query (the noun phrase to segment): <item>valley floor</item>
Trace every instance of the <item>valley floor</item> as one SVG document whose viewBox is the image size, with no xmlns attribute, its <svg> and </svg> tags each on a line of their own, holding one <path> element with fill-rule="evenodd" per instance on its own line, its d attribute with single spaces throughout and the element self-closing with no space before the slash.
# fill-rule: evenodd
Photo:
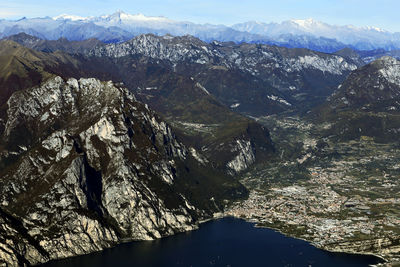
<svg viewBox="0 0 400 267">
<path fill-rule="evenodd" d="M 339 141 L 331 136 L 323 138 L 321 133 L 331 125 L 315 125 L 301 120 L 295 117 L 282 118 L 273 116 L 258 120 L 268 126 L 274 139 L 282 160 L 258 166 L 241 177 L 241 181 L 250 191 L 250 197 L 245 201 L 236 203 L 228 210 L 227 214 L 256 222 L 258 226 L 274 228 L 288 235 L 307 240 L 317 247 L 331 251 L 379 255 L 392 264 L 400 264 L 400 148 L 395 144 L 380 144 L 365 136 L 356 141 Z"/>
</svg>

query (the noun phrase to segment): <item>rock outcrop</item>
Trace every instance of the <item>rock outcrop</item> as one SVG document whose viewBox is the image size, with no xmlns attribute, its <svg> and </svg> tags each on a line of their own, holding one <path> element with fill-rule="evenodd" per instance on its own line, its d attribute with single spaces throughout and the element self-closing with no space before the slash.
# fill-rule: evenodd
<svg viewBox="0 0 400 267">
<path fill-rule="evenodd" d="M 111 82 L 102 82 L 93 78 L 64 80 L 60 77 L 54 77 L 40 86 L 16 92 L 8 99 L 5 115 L 1 118 L 0 165 L 0 263 L 12 266 L 36 264 L 55 259 L 88 253 L 112 246 L 124 240 L 148 240 L 196 228 L 196 223 L 222 208 L 225 200 L 246 196 L 246 190 L 238 183 L 218 172 L 208 169 L 206 174 L 201 173 L 202 156 L 197 152 L 194 158 L 192 152 L 177 140 L 170 127 L 125 89 Z"/>
</svg>

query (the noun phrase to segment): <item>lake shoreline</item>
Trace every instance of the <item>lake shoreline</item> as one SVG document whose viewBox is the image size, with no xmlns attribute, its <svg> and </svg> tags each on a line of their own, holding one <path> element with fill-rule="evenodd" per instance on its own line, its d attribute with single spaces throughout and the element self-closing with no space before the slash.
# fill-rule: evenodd
<svg viewBox="0 0 400 267">
<path fill-rule="evenodd" d="M 237 217 L 230 214 L 219 213 L 216 217 L 206 220 L 200 223 L 203 223 L 224 218 L 233 218 L 238 219 L 254 224 L 254 227 L 257 228 L 268 229 L 273 230 L 287 237 L 305 241 L 306 242 L 318 249 L 333 253 L 345 253 L 351 255 L 358 255 L 373 256 L 379 258 L 385 262 L 377 265 L 370 265 L 373 266 L 385 266 L 385 264 L 390 264 L 390 261 L 383 256 L 382 255 L 366 252 L 357 252 L 351 251 L 351 252 L 340 250 L 334 250 L 319 246 L 313 242 L 309 240 L 299 237 L 293 236 L 280 230 L 279 228 L 269 227 L 264 226 L 260 225 L 260 223 L 254 220 L 247 220 L 244 218 Z"/>
<path fill-rule="evenodd" d="M 270 227 L 266 227 L 261 225 L 258 225 L 258 223 L 253 221 L 249 221 L 245 220 L 248 222 L 255 223 L 254 227 L 261 228 L 270 229 L 280 233 L 281 234 L 291 238 L 294 238 L 308 242 L 311 245 L 317 248 L 328 252 L 335 253 L 344 253 L 352 255 L 365 255 L 374 256 L 381 259 L 386 262 L 382 264 L 386 264 L 391 263 L 381 255 L 372 253 L 364 252 L 352 252 L 344 251 L 334 250 L 319 246 L 313 242 L 309 240 L 299 237 L 293 236 L 284 232 L 277 228 Z M 375 266 L 382 266 L 380 265 L 372 265 Z M 243 218 L 238 218 L 241 219 Z"/>
<path fill-rule="evenodd" d="M 385 266 L 386 264 L 390 264 L 390 261 L 383 256 L 382 255 L 366 252 L 345 251 L 341 250 L 327 249 L 329 248 L 319 246 L 313 242 L 309 240 L 299 237 L 293 236 L 280 230 L 279 228 L 269 227 L 267 227 L 260 225 L 260 223 L 254 220 L 247 220 L 244 218 L 234 216 L 230 214 L 228 214 L 221 212 L 222 213 L 218 213 L 214 214 L 213 218 L 208 219 L 200 221 L 198 225 L 208 222 L 225 218 L 233 218 L 238 219 L 254 224 L 254 227 L 257 228 L 268 229 L 273 230 L 287 237 L 305 241 L 306 242 L 318 249 L 333 253 L 345 253 L 351 255 L 358 255 L 373 256 L 378 258 L 384 261 L 384 262 L 377 265 L 370 265 L 373 266 Z"/>
<path fill-rule="evenodd" d="M 280 261 L 296 265 L 303 266 L 307 260 L 314 265 L 314 261 L 320 265 L 326 263 L 330 266 L 351 266 L 351 262 L 357 266 L 367 266 L 359 264 L 363 262 L 372 266 L 376 266 L 381 258 L 374 255 L 369 255 L 341 252 L 336 255 L 325 254 L 329 251 L 317 247 L 307 240 L 296 238 L 283 233 L 277 229 L 257 226 L 256 222 L 250 221 L 223 213 L 217 213 L 211 218 L 197 222 L 197 231 L 183 231 L 170 236 L 145 242 L 124 240 L 124 242 L 112 248 L 82 256 L 64 259 L 59 261 L 52 261 L 42 266 L 75 266 L 77 261 L 80 265 L 92 266 L 91 260 L 96 262 L 97 266 L 113 266 L 107 264 L 111 259 L 119 261 L 124 266 L 131 261 L 137 261 L 136 257 L 143 257 L 143 250 L 150 255 L 151 261 L 157 258 L 164 263 L 163 258 L 167 258 L 166 264 L 172 264 L 170 258 L 175 257 L 183 262 L 196 263 L 199 252 L 203 258 L 216 253 L 229 264 L 234 264 L 238 266 L 249 266 L 243 263 L 243 259 L 253 258 L 256 264 L 266 256 L 270 260 L 275 260 L 275 266 L 281 266 Z M 187 253 L 192 253 L 198 251 L 193 257 L 185 258 Z M 195 249 L 188 249 L 196 243 L 200 243 Z M 138 256 L 134 256 L 137 250 L 142 251 Z M 175 248 L 183 243 L 188 243 L 180 248 Z M 180 250 L 190 250 L 186 253 L 181 252 L 177 253 Z M 331 260 L 336 261 L 338 265 L 332 265 Z M 241 248 L 237 253 L 231 251 L 236 249 Z M 162 266 L 159 261 L 154 266 Z M 122 250 L 123 256 L 117 256 Z M 256 253 L 261 250 L 263 251 L 261 255 Z M 128 255 L 126 262 L 122 260 Z M 366 258 L 362 256 L 372 256 L 372 258 Z M 144 264 L 139 266 L 153 266 Z M 134 252 L 127 253 L 128 249 Z M 214 252 L 222 249 L 222 252 Z M 226 242 L 223 240 L 231 240 Z"/>
</svg>

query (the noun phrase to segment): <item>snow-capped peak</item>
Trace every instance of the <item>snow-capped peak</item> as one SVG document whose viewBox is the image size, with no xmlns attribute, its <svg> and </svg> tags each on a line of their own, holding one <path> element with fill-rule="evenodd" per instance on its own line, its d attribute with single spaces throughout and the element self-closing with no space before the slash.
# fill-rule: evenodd
<svg viewBox="0 0 400 267">
<path fill-rule="evenodd" d="M 50 39 L 56 39 L 62 37 L 69 39 L 85 39 L 94 37 L 106 42 L 111 42 L 127 40 L 134 36 L 146 33 L 163 34 L 169 33 L 174 36 L 193 35 L 207 42 L 214 40 L 221 41 L 246 42 L 252 43 L 257 42 L 295 47 L 303 47 L 325 52 L 331 52 L 339 50 L 346 46 L 352 47 L 359 50 L 371 50 L 381 48 L 388 50 L 400 49 L 400 33 L 392 33 L 376 27 L 365 27 L 332 25 L 309 18 L 288 20 L 278 23 L 265 23 L 258 21 L 253 21 L 232 25 L 228 27 L 223 25 L 201 24 L 173 20 L 160 16 L 147 16 L 143 14 L 130 14 L 120 10 L 112 14 L 86 17 L 64 14 L 52 18 L 48 17 L 32 19 L 24 19 L 20 21 L 0 21 L 0 37 L 14 34 L 14 28 L 28 32 L 36 32 L 38 37 Z M 80 24 L 91 24 L 91 26 L 82 28 L 83 32 L 77 36 L 75 30 L 67 31 L 68 26 L 75 28 Z"/>
<path fill-rule="evenodd" d="M 297 27 L 304 31 L 312 33 L 317 35 L 318 36 L 322 35 L 322 33 L 323 33 L 330 30 L 331 27 L 328 25 L 322 22 L 310 18 L 306 19 L 291 20 L 289 21 L 293 26 L 293 23 Z"/>
<path fill-rule="evenodd" d="M 387 32 L 387 31 L 381 28 L 372 26 L 366 26 L 368 27 L 364 27 L 368 30 L 373 30 L 379 32 Z"/>
<path fill-rule="evenodd" d="M 292 20 L 290 21 L 302 27 L 305 27 L 306 28 L 310 26 L 310 25 L 314 25 L 319 24 L 319 22 L 314 20 L 315 19 L 309 18 L 308 19 L 304 19 Z"/>
<path fill-rule="evenodd" d="M 122 13 L 121 19 L 132 20 L 149 21 L 165 21 L 170 20 L 164 17 L 156 17 L 146 16 L 140 13 L 138 14 L 132 15 L 124 13 L 123 15 Z"/>
<path fill-rule="evenodd" d="M 146 16 L 140 13 L 136 14 L 129 14 L 120 10 L 110 15 L 106 15 L 100 16 L 100 19 L 108 21 L 116 21 L 114 20 L 123 21 L 130 21 L 135 22 L 133 21 L 150 22 L 154 22 L 159 21 L 161 22 L 166 21 L 170 21 L 170 20 L 164 17 L 156 17 Z"/>
<path fill-rule="evenodd" d="M 76 21 L 87 20 L 90 18 L 86 17 L 77 16 L 75 15 L 62 14 L 54 17 L 53 16 L 53 20 L 67 20 Z"/>
<path fill-rule="evenodd" d="M 121 20 L 121 16 L 125 15 L 126 14 L 122 11 L 119 10 L 113 13 L 114 14 L 106 15 L 102 15 L 99 17 L 94 19 L 94 20 L 105 21 L 110 21 Z"/>
</svg>

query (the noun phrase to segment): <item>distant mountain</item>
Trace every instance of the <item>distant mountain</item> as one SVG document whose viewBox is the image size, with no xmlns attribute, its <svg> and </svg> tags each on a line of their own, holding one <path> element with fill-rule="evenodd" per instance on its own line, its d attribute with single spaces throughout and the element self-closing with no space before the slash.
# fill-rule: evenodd
<svg viewBox="0 0 400 267">
<path fill-rule="evenodd" d="M 231 27 L 239 31 L 243 31 L 263 36 L 268 36 L 272 39 L 284 42 L 289 39 L 288 36 L 302 36 L 306 40 L 310 38 L 324 38 L 334 40 L 339 43 L 346 45 L 359 50 L 370 50 L 378 48 L 382 48 L 386 50 L 398 49 L 400 46 L 400 33 L 391 33 L 382 29 L 374 27 L 365 27 L 361 28 L 350 25 L 340 26 L 331 25 L 311 19 L 304 20 L 291 20 L 280 23 L 272 23 L 248 22 L 234 25 Z"/>
<path fill-rule="evenodd" d="M 383 57 L 392 57 L 397 59 L 400 60 L 400 50 L 393 50 L 389 51 L 384 49 L 364 50 L 357 50 L 350 48 L 347 47 L 332 53 L 338 55 L 353 61 L 353 62 L 357 62 L 358 65 L 361 66 L 369 63 Z"/>
<path fill-rule="evenodd" d="M 85 70 L 87 75 L 101 79 L 108 79 L 122 81 L 133 91 L 139 90 L 141 94 L 152 94 L 156 91 L 143 90 L 144 83 L 141 79 L 150 73 L 142 74 L 137 70 L 145 66 L 162 69 L 162 73 L 169 72 L 172 76 L 180 75 L 200 83 L 219 101 L 237 112 L 253 116 L 261 116 L 289 110 L 306 110 L 324 101 L 345 78 L 354 69 L 365 64 L 356 54 L 351 57 L 347 53 L 327 54 L 304 49 L 277 47 L 276 46 L 226 42 L 217 42 L 207 43 L 191 36 L 175 37 L 168 35 L 160 37 L 155 35 L 141 35 L 123 43 L 104 45 L 93 40 L 81 41 L 69 41 L 65 39 L 54 41 L 43 40 L 24 34 L 18 34 L 6 38 L 40 51 L 51 51 L 57 49 L 67 52 L 78 53 L 79 60 L 82 64 L 81 71 Z M 153 82 L 152 86 L 161 87 Z"/>
<path fill-rule="evenodd" d="M 400 127 L 400 62 L 394 58 L 385 56 L 366 65 L 352 72 L 344 82 L 339 86 L 337 90 L 315 114 L 319 114 L 321 122 L 325 121 L 332 123 L 327 132 L 331 135 L 335 135 L 340 139 L 356 139 L 362 136 L 369 136 L 381 142 L 385 142 L 394 140 L 398 140 L 398 136 Z"/>
<path fill-rule="evenodd" d="M 350 72 L 358 67 L 357 62 L 337 55 L 321 53 L 305 49 L 292 49 L 267 45 L 223 43 L 217 42 L 207 43 L 191 36 L 179 37 L 165 36 L 161 37 L 149 34 L 139 36 L 127 42 L 97 47 L 85 54 L 88 59 L 111 59 L 115 62 L 122 62 L 117 64 L 118 68 L 125 66 L 125 71 L 115 71 L 119 73 L 126 73 L 124 83 L 128 77 L 134 77 L 137 72 L 131 67 L 139 62 L 153 61 L 162 64 L 164 68 L 199 82 L 208 92 L 233 110 L 252 116 L 261 116 L 294 109 L 305 109 L 324 101 L 345 78 Z M 130 63 L 121 63 L 129 60 Z M 139 85 L 135 84 L 132 89 Z"/>
<path fill-rule="evenodd" d="M 198 24 L 187 22 L 174 21 L 163 17 L 147 17 L 141 14 L 132 15 L 119 11 L 113 14 L 97 17 L 92 17 L 86 18 L 64 15 L 51 18 L 50 17 L 29 19 L 25 18 L 15 21 L 10 21 L 4 20 L 0 21 L 0 37 L 4 37 L 23 32 L 43 39 L 54 40 L 65 37 L 70 40 L 83 40 L 93 38 L 106 42 L 115 42 L 126 41 L 137 35 L 147 33 L 151 33 L 161 35 L 169 34 L 177 36 L 190 35 L 196 36 L 206 41 L 218 40 L 223 41 L 233 41 L 238 42 L 261 39 L 266 39 L 252 34 L 238 31 L 224 25 Z"/>
<path fill-rule="evenodd" d="M 113 14 L 96 17 L 83 17 L 68 15 L 62 15 L 52 18 L 48 17 L 42 18 L 22 19 L 14 21 L 6 20 L 0 20 L 0 38 L 24 32 L 31 35 L 45 39 L 54 40 L 61 38 L 78 41 L 93 38 L 106 42 L 119 42 L 128 40 L 137 35 L 151 33 L 158 35 L 170 34 L 174 36 L 192 35 L 208 42 L 215 40 L 223 42 L 232 41 L 238 43 L 244 42 L 251 43 L 259 43 L 284 46 L 292 48 L 306 48 L 326 52 L 333 52 L 348 47 L 360 50 L 372 50 L 381 48 L 387 50 L 400 49 L 400 33 L 392 33 L 373 27 L 360 28 L 352 26 L 335 26 L 312 20 L 293 20 L 280 23 L 270 23 L 248 22 L 234 25 L 230 27 L 224 25 L 198 24 L 187 22 L 176 21 L 163 17 L 148 17 L 141 14 L 133 15 L 119 11 Z"/>
<path fill-rule="evenodd" d="M 357 51 L 357 52 L 360 56 L 364 62 L 369 63 L 382 57 L 387 56 L 395 58 L 399 60 L 400 60 L 400 50 L 397 50 L 387 51 L 383 49 L 374 49 L 376 50 L 361 51 Z"/>
<path fill-rule="evenodd" d="M 351 73 L 344 83 L 340 87 L 338 91 L 334 95 L 330 97 L 329 103 L 336 108 L 356 108 L 364 110 L 370 110 L 374 107 L 379 108 L 388 108 L 387 111 L 394 110 L 394 111 L 400 109 L 400 104 L 394 103 L 397 106 L 385 107 L 388 101 L 400 98 L 400 61 L 397 60 L 391 57 L 385 56 Z"/>
<path fill-rule="evenodd" d="M 306 110 L 324 101 L 346 77 L 353 70 L 365 64 L 360 58 L 355 50 L 345 49 L 334 54 L 326 54 L 305 49 L 289 48 L 244 43 L 240 44 L 220 42 L 207 43 L 191 36 L 175 37 L 168 35 L 160 37 L 151 34 L 138 36 L 129 41 L 118 44 L 100 45 L 94 40 L 80 41 L 69 41 L 65 39 L 54 41 L 43 40 L 24 34 L 18 34 L 6 38 L 40 51 L 51 51 L 55 49 L 74 53 L 82 64 L 81 71 L 86 70 L 85 75 L 106 79 L 122 81 L 133 91 L 138 91 L 139 94 L 157 94 L 155 90 L 143 90 L 147 87 L 164 87 L 154 81 L 164 81 L 158 77 L 151 77 L 156 75 L 156 71 L 145 71 L 146 68 L 156 69 L 162 75 L 181 76 L 199 83 L 206 88 L 211 95 L 234 111 L 253 116 L 262 116 L 290 110 Z M 149 84 L 143 77 L 154 80 Z M 143 101 L 146 101 L 152 97 L 146 97 Z"/>
</svg>

